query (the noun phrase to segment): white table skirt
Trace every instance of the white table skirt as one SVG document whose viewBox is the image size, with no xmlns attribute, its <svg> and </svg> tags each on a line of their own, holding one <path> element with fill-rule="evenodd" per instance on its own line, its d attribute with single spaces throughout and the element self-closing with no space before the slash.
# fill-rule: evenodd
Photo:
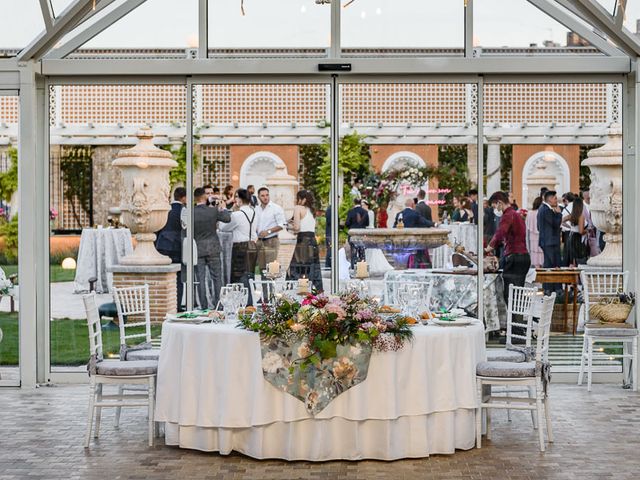
<svg viewBox="0 0 640 480">
<path fill-rule="evenodd" d="M 475 364 L 485 358 L 483 327 L 479 323 L 466 327 L 416 327 L 413 343 L 396 352 L 372 354 L 368 379 L 339 396 L 315 417 L 308 414 L 300 401 L 274 387 L 263 379 L 258 335 L 226 325 L 193 325 L 164 322 L 157 389 L 156 421 L 167 422 L 167 444 L 226 454 L 234 450 L 259 458 L 275 458 L 316 460 L 378 458 L 387 460 L 409 457 L 423 457 L 435 453 L 451 453 L 458 449 L 472 449 L 475 429 L 474 410 L 476 406 Z"/>
</svg>

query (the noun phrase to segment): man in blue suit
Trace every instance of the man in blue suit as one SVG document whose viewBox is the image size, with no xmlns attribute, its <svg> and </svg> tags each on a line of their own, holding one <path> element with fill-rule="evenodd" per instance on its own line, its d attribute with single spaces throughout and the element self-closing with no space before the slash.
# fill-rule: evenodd
<svg viewBox="0 0 640 480">
<path fill-rule="evenodd" d="M 415 210 L 415 202 L 411 199 L 407 199 L 405 203 L 405 208 L 396 215 L 393 227 L 396 228 L 400 217 L 402 216 L 403 223 L 405 228 L 424 228 L 437 226 L 434 222 L 426 219 Z"/>
<path fill-rule="evenodd" d="M 168 213 L 167 222 L 163 228 L 157 233 L 156 246 L 159 253 L 170 257 L 173 263 L 181 264 L 182 260 L 182 237 L 181 239 L 182 230 L 180 218 L 182 210 L 186 204 L 186 189 L 182 187 L 177 187 L 174 192 L 174 199 L 171 204 L 171 208 Z M 176 281 L 178 305 L 178 310 L 181 310 L 181 305 L 183 290 L 183 283 L 181 277 L 181 272 L 178 271 Z"/>
<path fill-rule="evenodd" d="M 562 215 L 558 207 L 557 195 L 555 191 L 545 191 L 543 198 L 543 203 L 540 207 L 537 214 L 537 218 L 539 233 L 539 246 L 543 250 L 544 258 L 543 268 L 552 268 L 559 267 L 561 263 L 560 236 L 560 228 L 562 221 Z M 552 291 L 556 291 L 561 289 L 559 284 L 545 284 L 543 287 L 546 293 Z"/>
</svg>

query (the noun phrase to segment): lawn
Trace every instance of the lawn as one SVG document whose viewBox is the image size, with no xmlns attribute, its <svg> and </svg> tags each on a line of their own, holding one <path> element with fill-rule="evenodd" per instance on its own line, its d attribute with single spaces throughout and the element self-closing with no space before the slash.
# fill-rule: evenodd
<svg viewBox="0 0 640 480">
<path fill-rule="evenodd" d="M 51 283 L 66 282 L 73 281 L 75 277 L 75 270 L 67 270 L 63 269 L 60 265 L 55 264 L 50 266 L 50 271 Z M 0 265 L 0 266 L 4 271 L 6 276 L 8 277 L 13 274 L 18 274 L 18 265 Z M 19 284 L 19 277 L 18 282 Z"/>
<path fill-rule="evenodd" d="M 86 320 L 61 319 L 50 322 L 51 348 L 51 365 L 77 366 L 86 364 L 89 358 L 89 341 Z M 0 326 L 5 337 L 0 344 L 0 365 L 18 365 L 18 326 L 17 313 L 0 312 Z M 103 322 L 103 329 L 102 335 L 104 351 L 104 356 L 107 357 L 111 354 L 117 355 L 119 351 L 119 332 L 117 328 L 112 330 L 104 328 L 107 322 Z M 152 325 L 152 337 L 160 336 L 161 325 Z M 140 332 L 144 331 L 141 326 Z"/>
</svg>

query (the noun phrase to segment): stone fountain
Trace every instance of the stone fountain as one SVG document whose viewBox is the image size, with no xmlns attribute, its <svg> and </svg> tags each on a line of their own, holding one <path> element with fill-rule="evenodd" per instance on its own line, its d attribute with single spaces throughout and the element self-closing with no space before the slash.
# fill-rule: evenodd
<svg viewBox="0 0 640 480">
<path fill-rule="evenodd" d="M 358 247 L 381 249 L 389 263 L 397 269 L 406 268 L 406 255 L 422 250 L 440 247 L 448 242 L 449 231 L 441 228 L 378 228 L 370 229 L 352 229 L 348 232 L 351 242 Z"/>
<path fill-rule="evenodd" d="M 609 127 L 607 143 L 603 146 L 589 151 L 583 165 L 590 167 L 591 175 L 590 195 L 591 201 L 589 208 L 593 222 L 596 228 L 605 234 L 604 239 L 606 243 L 605 249 L 598 255 L 590 258 L 587 262 L 588 266 L 620 269 L 622 265 L 622 133 L 620 124 L 614 123 Z"/>
</svg>

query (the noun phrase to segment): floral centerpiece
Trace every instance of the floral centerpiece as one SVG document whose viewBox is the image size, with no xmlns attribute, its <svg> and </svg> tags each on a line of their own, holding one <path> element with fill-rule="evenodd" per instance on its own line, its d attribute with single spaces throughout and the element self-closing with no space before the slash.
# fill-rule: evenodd
<svg viewBox="0 0 640 480">
<path fill-rule="evenodd" d="M 310 413 L 317 413 L 342 392 L 366 379 L 370 357 L 373 350 L 384 352 L 398 350 L 412 338 L 412 331 L 403 317 L 385 319 L 380 313 L 378 304 L 371 298 L 359 296 L 354 290 L 337 296 L 325 295 L 308 295 L 301 302 L 284 296 L 276 300 L 273 305 L 262 305 L 254 315 L 240 315 L 240 327 L 259 333 L 261 337 L 262 366 L 265 379 L 275 386 L 302 400 Z"/>
</svg>

